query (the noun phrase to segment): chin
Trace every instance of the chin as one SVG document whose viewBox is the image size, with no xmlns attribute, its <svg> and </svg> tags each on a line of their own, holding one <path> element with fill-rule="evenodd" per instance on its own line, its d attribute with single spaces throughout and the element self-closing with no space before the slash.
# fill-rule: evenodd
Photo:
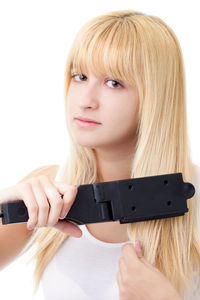
<svg viewBox="0 0 200 300">
<path fill-rule="evenodd" d="M 80 146 L 89 148 L 94 149 L 98 146 L 97 145 L 93 143 L 82 142 L 82 141 L 76 139 L 75 142 L 77 144 Z"/>
<path fill-rule="evenodd" d="M 80 135 L 73 135 L 73 139 L 75 143 L 79 145 L 84 147 L 93 148 L 98 147 L 99 144 L 97 143 L 100 141 L 96 140 L 98 138 L 94 138 L 93 140 L 92 136 L 88 137 L 85 137 L 83 133 Z"/>
</svg>

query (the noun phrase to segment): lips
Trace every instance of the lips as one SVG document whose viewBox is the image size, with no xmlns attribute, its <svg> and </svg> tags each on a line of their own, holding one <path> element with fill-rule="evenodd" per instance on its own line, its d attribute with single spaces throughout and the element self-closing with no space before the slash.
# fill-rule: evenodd
<svg viewBox="0 0 200 300">
<path fill-rule="evenodd" d="M 78 117 L 74 119 L 79 120 L 86 122 L 100 124 L 102 123 L 96 121 L 95 120 L 83 117 Z"/>
</svg>

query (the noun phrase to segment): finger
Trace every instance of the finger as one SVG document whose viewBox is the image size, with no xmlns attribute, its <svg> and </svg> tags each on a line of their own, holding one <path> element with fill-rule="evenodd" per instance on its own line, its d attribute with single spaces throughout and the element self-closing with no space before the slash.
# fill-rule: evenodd
<svg viewBox="0 0 200 300">
<path fill-rule="evenodd" d="M 62 196 L 52 182 L 47 176 L 42 176 L 38 179 L 40 179 L 40 183 L 43 188 L 45 195 L 46 193 L 46 198 L 49 204 L 49 208 L 47 216 L 46 224 L 52 226 L 57 223 L 58 220 L 60 216 L 60 214 L 62 210 L 64 201 L 63 200 L 61 196 Z"/>
<path fill-rule="evenodd" d="M 61 218 L 65 218 L 71 207 L 76 197 L 78 190 L 76 186 L 72 185 L 67 185 L 66 183 L 60 182 L 55 182 L 54 180 L 54 184 L 58 190 L 63 196 L 63 201 L 64 199 L 63 206 L 61 213 Z"/>
<path fill-rule="evenodd" d="M 128 266 L 130 261 L 135 262 L 133 261 L 138 261 L 139 259 L 134 248 L 134 247 L 133 243 L 128 243 L 124 245 L 123 245 L 121 249 L 122 249 L 122 252 L 126 263 Z"/>
<path fill-rule="evenodd" d="M 34 225 L 37 224 L 38 214 L 38 210 L 39 210 L 36 198 L 35 197 L 31 184 L 27 183 L 21 183 L 21 184 L 16 186 L 16 194 L 18 197 L 18 199 L 22 199 L 24 202 L 27 208 L 28 212 L 28 216 L 29 218 L 27 224 L 27 228 L 36 226 Z"/>
<path fill-rule="evenodd" d="M 59 230 L 65 233 L 74 237 L 78 237 L 77 238 L 82 236 L 82 232 L 80 228 L 77 226 L 68 221 L 62 220 L 64 221 L 60 220 L 52 227 L 54 227 Z"/>
<path fill-rule="evenodd" d="M 146 260 L 144 256 L 139 253 L 137 253 L 135 247 L 134 248 L 134 243 L 128 243 L 122 246 L 122 250 L 124 257 L 123 255 L 126 265 L 129 266 L 130 264 L 130 263 L 135 267 L 138 262 L 144 263 L 147 267 L 149 263 Z"/>
<path fill-rule="evenodd" d="M 48 216 L 50 208 L 49 207 L 49 201 L 48 203 L 47 197 L 42 186 L 41 185 L 40 181 L 36 178 L 32 178 L 30 181 L 31 183 L 32 189 L 36 199 L 38 206 L 38 214 L 37 221 L 35 225 L 37 227 L 41 227 L 46 225 L 48 220 Z"/>
<path fill-rule="evenodd" d="M 155 268 L 145 259 L 143 249 L 141 242 L 142 241 L 137 240 L 134 245 L 134 248 L 137 255 L 141 262 L 143 262 L 146 266 L 152 268 L 150 269 Z"/>
<path fill-rule="evenodd" d="M 142 246 L 140 241 L 138 239 L 135 243 L 134 248 L 135 246 L 136 255 L 137 253 L 138 258 L 142 258 L 143 256 Z"/>
<path fill-rule="evenodd" d="M 136 252 L 136 250 L 133 243 L 128 243 L 122 246 L 122 250 L 124 257 L 123 255 L 126 265 L 129 266 L 131 262 L 135 267 L 135 264 L 133 263 L 139 262 L 143 263 L 146 267 L 148 267 L 153 270 L 155 269 L 155 267 L 147 261 L 143 254 L 140 258 Z"/>
<path fill-rule="evenodd" d="M 123 281 L 126 276 L 127 276 L 128 272 L 128 268 L 125 261 L 123 255 L 118 261 L 119 270 L 122 281 Z"/>
</svg>

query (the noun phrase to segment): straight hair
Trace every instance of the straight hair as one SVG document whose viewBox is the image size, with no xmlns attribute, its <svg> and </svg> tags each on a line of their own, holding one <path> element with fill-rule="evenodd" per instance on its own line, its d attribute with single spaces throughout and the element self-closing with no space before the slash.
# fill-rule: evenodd
<svg viewBox="0 0 200 300">
<path fill-rule="evenodd" d="M 65 71 L 65 112 L 66 126 L 70 139 L 69 152 L 60 175 L 60 181 L 71 185 L 90 184 L 98 182 L 98 170 L 93 149 L 78 145 L 73 139 L 68 111 L 68 101 L 67 97 L 71 79 L 71 73 L 72 69 L 80 74 L 90 69 L 95 76 L 106 76 L 119 79 L 137 87 L 139 94 L 139 103 L 136 150 L 133 156 L 131 178 L 133 178 L 182 172 L 183 180 L 195 184 L 195 166 L 192 162 L 188 134 L 186 110 L 186 93 L 184 65 L 180 46 L 175 34 L 169 26 L 160 18 L 132 10 L 120 10 L 103 14 L 92 19 L 83 25 L 73 42 L 67 59 Z M 198 206 L 196 194 L 187 202 L 189 211 L 183 216 L 132 223 L 128 224 L 127 233 L 131 243 L 140 238 L 143 246 L 144 257 L 164 274 L 182 296 L 189 295 L 189 298 L 196 288 L 200 273 L 200 240 L 197 219 Z M 35 243 L 36 250 L 32 258 L 36 261 L 34 273 L 35 293 L 38 288 L 45 268 L 52 259 L 62 244 L 68 240 L 68 235 L 52 227 L 35 229 L 31 240 L 22 253 L 26 252 Z"/>
</svg>

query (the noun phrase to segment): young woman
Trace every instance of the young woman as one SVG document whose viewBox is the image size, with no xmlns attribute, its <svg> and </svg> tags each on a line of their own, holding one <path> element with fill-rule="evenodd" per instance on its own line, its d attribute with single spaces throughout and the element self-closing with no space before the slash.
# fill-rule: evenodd
<svg viewBox="0 0 200 300">
<path fill-rule="evenodd" d="M 79 31 L 74 41 L 66 63 L 65 92 L 65 101 L 66 123 L 71 143 L 68 156 L 63 165 L 45 167 L 31 173 L 15 186 L 2 190 L 0 196 L 1 202 L 16 199 L 20 195 L 27 206 L 29 213 L 28 225 L 36 226 L 29 231 L 23 224 L 10 226 L 21 239 L 13 254 L 7 255 L 7 264 L 18 253 L 22 254 L 35 244 L 37 245 L 35 256 L 36 264 L 34 276 L 36 291 L 42 278 L 45 299 L 78 299 L 163 300 L 198 299 L 200 276 L 200 246 L 199 231 L 200 227 L 198 223 L 200 168 L 192 163 L 187 132 L 186 99 L 184 66 L 180 46 L 174 32 L 160 18 L 131 10 L 120 10 L 100 15 L 87 22 Z M 182 172 L 184 181 L 193 183 L 197 192 L 188 202 L 189 212 L 182 216 L 134 223 L 120 224 L 119 221 L 89 224 L 80 226 L 61 220 L 68 212 L 75 199 L 77 191 L 76 185 L 157 175 Z M 3 228 L 0 237 L 10 238 L 14 231 Z M 141 241 L 142 249 L 134 245 L 137 240 Z M 0 259 L 2 267 L 6 263 Z"/>
</svg>

